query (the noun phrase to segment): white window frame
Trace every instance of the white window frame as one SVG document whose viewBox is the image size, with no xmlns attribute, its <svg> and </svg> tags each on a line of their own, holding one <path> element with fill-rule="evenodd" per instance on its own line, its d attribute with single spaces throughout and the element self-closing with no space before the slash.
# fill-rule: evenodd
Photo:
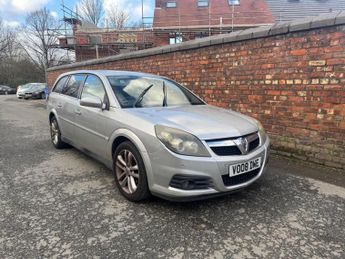
<svg viewBox="0 0 345 259">
<path fill-rule="evenodd" d="M 197 6 L 200 7 L 208 7 L 209 5 L 209 0 L 197 0 Z"/>
<path fill-rule="evenodd" d="M 177 5 L 176 1 L 169 1 L 167 2 L 166 3 L 166 8 L 176 8 L 177 6 Z"/>
<path fill-rule="evenodd" d="M 240 5 L 240 0 L 228 0 L 228 4 L 231 6 L 235 6 Z"/>
<path fill-rule="evenodd" d="M 176 33 L 171 33 L 169 36 L 169 45 L 173 45 L 175 44 L 182 43 L 183 41 L 182 34 Z"/>
</svg>

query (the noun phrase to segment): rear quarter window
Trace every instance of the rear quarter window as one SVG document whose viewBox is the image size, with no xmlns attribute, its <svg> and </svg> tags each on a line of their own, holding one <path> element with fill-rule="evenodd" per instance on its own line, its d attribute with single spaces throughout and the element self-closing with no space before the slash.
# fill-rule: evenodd
<svg viewBox="0 0 345 259">
<path fill-rule="evenodd" d="M 63 88 L 64 88 L 65 85 L 67 80 L 68 80 L 68 76 L 67 76 L 60 78 L 58 82 L 56 84 L 53 90 L 53 92 L 60 93 L 61 93 Z"/>
</svg>

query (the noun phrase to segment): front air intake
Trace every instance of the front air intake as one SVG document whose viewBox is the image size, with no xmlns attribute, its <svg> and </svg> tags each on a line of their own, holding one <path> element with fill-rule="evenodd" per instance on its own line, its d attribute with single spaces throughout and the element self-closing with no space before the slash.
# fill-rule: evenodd
<svg viewBox="0 0 345 259">
<path fill-rule="evenodd" d="M 201 190 L 210 188 L 212 186 L 212 182 L 211 178 L 207 177 L 199 176 L 179 175 L 174 175 L 171 180 L 169 186 L 175 188 L 185 190 Z"/>
</svg>

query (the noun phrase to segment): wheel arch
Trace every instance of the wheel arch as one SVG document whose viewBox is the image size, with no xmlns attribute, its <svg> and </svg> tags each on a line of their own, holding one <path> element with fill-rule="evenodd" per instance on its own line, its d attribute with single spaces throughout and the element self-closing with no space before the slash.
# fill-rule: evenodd
<svg viewBox="0 0 345 259">
<path fill-rule="evenodd" d="M 52 118 L 55 117 L 56 118 L 57 117 L 55 113 L 52 111 L 49 113 L 49 122 L 51 122 Z"/>
<path fill-rule="evenodd" d="M 59 125 L 60 123 L 60 121 L 58 115 L 57 117 L 57 113 L 55 109 L 53 109 L 49 111 L 49 115 L 48 119 L 49 117 L 49 122 L 51 122 L 52 117 L 55 117 Z"/>
<path fill-rule="evenodd" d="M 147 149 L 145 147 L 143 143 L 136 134 L 131 131 L 127 129 L 119 129 L 115 131 L 114 131 L 111 137 L 110 138 L 108 146 L 108 155 L 111 156 L 111 160 L 113 158 L 113 154 L 115 151 L 117 146 L 124 142 L 125 141 L 130 141 L 138 150 L 143 160 L 146 172 L 148 182 L 149 186 L 150 187 L 153 182 L 152 166 L 151 165 L 150 159 L 148 155 Z"/>
<path fill-rule="evenodd" d="M 60 122 L 60 120 L 55 109 L 53 109 L 49 111 L 48 120 L 49 118 L 49 123 L 50 123 L 52 118 L 55 117 L 59 126 L 61 125 Z M 62 129 L 60 128 L 61 135 L 63 135 Z"/>
</svg>

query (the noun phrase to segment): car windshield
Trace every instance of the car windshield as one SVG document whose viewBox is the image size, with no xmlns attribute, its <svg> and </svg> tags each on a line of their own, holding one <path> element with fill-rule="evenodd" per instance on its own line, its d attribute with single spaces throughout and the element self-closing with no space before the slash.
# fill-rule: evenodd
<svg viewBox="0 0 345 259">
<path fill-rule="evenodd" d="M 132 76 L 109 76 L 108 79 L 113 90 L 122 108 L 158 107 L 169 106 L 199 105 L 204 105 L 204 102 L 188 90 L 174 82 L 167 79 L 150 77 Z"/>
<path fill-rule="evenodd" d="M 32 91 L 36 91 L 40 90 L 44 88 L 44 85 L 42 84 L 36 83 L 32 83 L 34 84 L 29 84 L 29 85 L 28 89 Z"/>
<path fill-rule="evenodd" d="M 20 85 L 20 89 L 22 89 L 22 90 L 30 88 L 31 84 L 26 84 L 21 86 Z"/>
</svg>

